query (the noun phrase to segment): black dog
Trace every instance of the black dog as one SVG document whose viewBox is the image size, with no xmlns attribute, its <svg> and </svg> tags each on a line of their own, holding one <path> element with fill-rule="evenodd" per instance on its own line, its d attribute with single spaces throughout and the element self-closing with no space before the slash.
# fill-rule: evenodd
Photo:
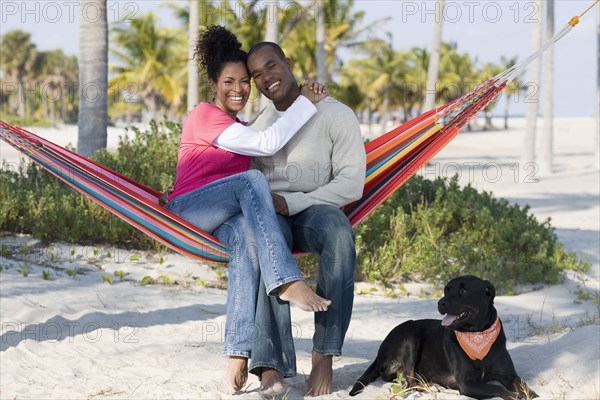
<svg viewBox="0 0 600 400">
<path fill-rule="evenodd" d="M 396 379 L 398 371 L 402 373 L 409 387 L 414 387 L 419 380 L 435 383 L 451 389 L 457 390 L 463 395 L 479 399 L 497 397 L 505 399 L 531 398 L 538 397 L 516 373 L 514 366 L 506 347 L 506 337 L 494 306 L 495 288 L 487 281 L 468 275 L 452 279 L 444 288 L 444 296 L 438 303 L 438 309 L 441 314 L 446 314 L 443 320 L 420 320 L 404 322 L 393 329 L 384 340 L 379 349 L 376 359 L 357 381 L 350 392 L 351 397 L 358 394 L 371 382 L 381 376 L 383 380 L 390 382 Z M 495 380 L 504 386 L 488 383 Z"/>
</svg>

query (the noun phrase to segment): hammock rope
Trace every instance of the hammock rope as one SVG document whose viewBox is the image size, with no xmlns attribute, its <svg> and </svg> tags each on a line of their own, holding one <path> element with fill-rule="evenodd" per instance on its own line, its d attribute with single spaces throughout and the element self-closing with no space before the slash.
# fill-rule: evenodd
<svg viewBox="0 0 600 400">
<path fill-rule="evenodd" d="M 541 48 L 522 61 L 516 64 L 497 76 L 501 81 L 506 79 L 506 84 L 508 84 L 521 75 L 528 65 L 534 60 L 542 55 L 547 49 L 555 44 L 579 24 L 581 18 L 597 5 L 600 4 L 600 0 L 595 0 L 588 8 L 579 15 L 574 17 L 549 40 L 541 46 Z"/>
<path fill-rule="evenodd" d="M 52 174 L 107 210 L 164 245 L 178 252 L 193 258 L 216 262 L 227 262 L 229 256 L 226 250 L 215 237 L 203 231 L 157 204 L 161 192 L 134 181 L 93 161 L 21 128 L 13 126 L 0 120 L 0 138 L 30 158 Z M 574 27 L 575 23 L 564 28 L 538 51 L 523 61 L 484 83 L 465 95 L 445 105 L 424 113 L 366 144 L 367 168 L 362 198 L 342 208 L 354 227 L 362 221 L 443 148 L 492 101 L 497 97 L 510 81 L 520 75 L 532 60 L 563 37 Z M 600 1 L 597 0 L 582 16 Z"/>
</svg>

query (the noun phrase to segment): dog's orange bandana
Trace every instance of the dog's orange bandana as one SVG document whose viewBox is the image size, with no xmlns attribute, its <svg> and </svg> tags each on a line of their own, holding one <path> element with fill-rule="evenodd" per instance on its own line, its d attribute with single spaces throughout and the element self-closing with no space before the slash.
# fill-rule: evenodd
<svg viewBox="0 0 600 400">
<path fill-rule="evenodd" d="M 493 325 L 486 330 L 481 332 L 463 332 L 455 331 L 456 338 L 464 352 L 473 360 L 483 360 L 496 340 L 501 330 L 501 323 L 498 317 Z"/>
</svg>

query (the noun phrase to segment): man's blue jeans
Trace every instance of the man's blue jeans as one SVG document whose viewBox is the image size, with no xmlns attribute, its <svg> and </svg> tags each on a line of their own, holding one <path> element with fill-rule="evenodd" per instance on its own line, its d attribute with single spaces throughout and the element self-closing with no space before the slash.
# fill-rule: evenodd
<svg viewBox="0 0 600 400">
<path fill-rule="evenodd" d="M 258 171 L 252 170 L 214 181 L 192 192 L 186 193 L 171 200 L 167 205 L 168 209 L 206 232 L 214 234 L 230 252 L 226 327 L 224 353 L 228 355 L 250 357 L 251 349 L 256 337 L 254 320 L 256 300 L 261 275 L 265 283 L 263 295 L 270 297 L 277 295 L 278 287 L 286 283 L 303 279 L 301 272 L 285 241 L 276 218 L 269 185 L 264 175 Z"/>
<path fill-rule="evenodd" d="M 352 314 L 354 291 L 354 280 L 356 261 L 355 240 L 351 225 L 343 212 L 336 207 L 325 205 L 315 205 L 296 215 L 289 217 L 278 216 L 281 229 L 289 245 L 295 250 L 320 254 L 317 287 L 317 294 L 332 301 L 327 312 L 315 313 L 315 332 L 313 336 L 313 351 L 322 355 L 341 355 L 344 340 Z M 256 314 L 257 339 L 254 343 L 251 354 L 250 371 L 259 375 L 262 366 L 279 370 L 286 378 L 296 375 L 296 363 L 293 332 L 291 326 L 289 303 L 265 295 L 263 290 L 259 290 Z M 261 287 L 265 288 L 262 280 Z"/>
</svg>

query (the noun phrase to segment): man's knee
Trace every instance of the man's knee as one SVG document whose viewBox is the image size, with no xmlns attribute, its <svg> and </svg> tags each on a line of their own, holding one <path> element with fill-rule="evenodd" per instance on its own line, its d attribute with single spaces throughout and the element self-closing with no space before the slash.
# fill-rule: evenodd
<svg viewBox="0 0 600 400">
<path fill-rule="evenodd" d="M 347 217 L 341 209 L 331 206 L 321 206 L 319 210 L 320 215 L 319 222 L 320 228 L 324 231 L 327 236 L 326 240 L 330 240 L 354 243 L 354 235 L 352 227 Z"/>
<path fill-rule="evenodd" d="M 353 253 L 355 245 L 355 237 L 350 223 L 343 211 L 335 207 L 326 205 L 316 205 L 307 210 L 311 214 L 304 222 L 304 226 L 309 228 L 308 232 L 312 232 L 318 236 L 312 240 L 317 239 L 325 251 L 329 250 L 336 253 L 343 252 Z"/>
</svg>

